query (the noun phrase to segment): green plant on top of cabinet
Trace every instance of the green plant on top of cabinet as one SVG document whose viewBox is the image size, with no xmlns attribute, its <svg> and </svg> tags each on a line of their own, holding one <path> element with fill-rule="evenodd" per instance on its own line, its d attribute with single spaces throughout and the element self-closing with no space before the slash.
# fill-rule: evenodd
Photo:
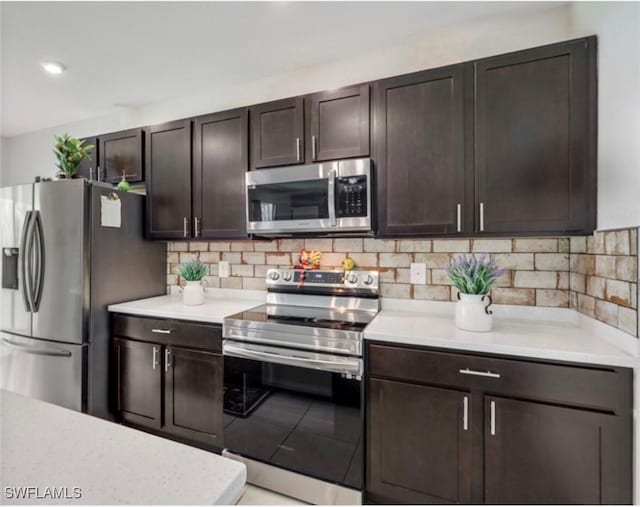
<svg viewBox="0 0 640 507">
<path fill-rule="evenodd" d="M 480 233 L 590 233 L 595 229 L 596 133 L 595 119 L 596 99 L 596 38 L 591 37 L 484 59 L 475 62 L 475 117 L 476 231 Z"/>
<path fill-rule="evenodd" d="M 462 64 L 382 80 L 374 84 L 374 151 L 376 166 L 378 218 L 378 231 L 380 236 L 392 236 L 470 233 L 470 222 L 472 181 L 465 172 L 465 148 L 468 134 L 465 130 L 465 116 L 468 112 L 465 102 L 465 88 L 472 85 Z"/>
<path fill-rule="evenodd" d="M 118 183 L 123 177 L 130 182 L 139 182 L 144 181 L 144 138 L 142 129 L 132 129 L 99 136 L 99 157 L 100 175 L 95 179 L 112 183 Z"/>
<path fill-rule="evenodd" d="M 87 158 L 83 159 L 81 163 L 79 164 L 76 176 L 80 178 L 84 178 L 90 180 L 96 180 L 98 176 L 97 171 L 99 160 L 99 138 L 94 136 L 95 137 L 88 137 L 80 139 L 88 145 L 93 145 L 94 147 Z"/>
</svg>

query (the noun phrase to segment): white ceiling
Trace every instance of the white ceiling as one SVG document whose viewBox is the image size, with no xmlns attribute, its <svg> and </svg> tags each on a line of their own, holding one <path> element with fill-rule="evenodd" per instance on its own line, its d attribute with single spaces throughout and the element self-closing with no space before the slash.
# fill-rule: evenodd
<svg viewBox="0 0 640 507">
<path fill-rule="evenodd" d="M 559 2 L 280 2 L 1 2 L 2 136 L 10 136 L 111 113 L 123 106 L 137 106 L 206 91 L 209 86 L 233 85 L 387 47 L 435 28 L 518 10 L 540 10 L 558 6 Z M 44 60 L 62 61 L 69 70 L 62 76 L 45 75 L 38 63 Z"/>
</svg>

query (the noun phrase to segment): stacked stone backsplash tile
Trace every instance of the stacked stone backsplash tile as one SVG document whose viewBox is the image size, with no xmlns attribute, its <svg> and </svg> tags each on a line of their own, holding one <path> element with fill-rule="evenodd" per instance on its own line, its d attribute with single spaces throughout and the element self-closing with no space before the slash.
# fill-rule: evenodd
<svg viewBox="0 0 640 507">
<path fill-rule="evenodd" d="M 382 297 L 444 301 L 455 301 L 457 293 L 446 275 L 445 269 L 453 255 L 464 253 L 488 254 L 507 270 L 492 292 L 494 303 L 554 307 L 573 307 L 584 313 L 634 334 L 637 318 L 637 229 L 623 231 L 598 233 L 594 236 L 567 238 L 443 239 L 391 240 L 350 238 L 346 239 L 284 239 L 268 241 L 194 242 L 172 242 L 168 249 L 168 285 L 178 284 L 177 269 L 179 264 L 199 254 L 200 259 L 209 266 L 209 275 L 206 279 L 210 287 L 264 290 L 266 271 L 272 267 L 291 267 L 302 248 L 322 251 L 322 267 L 339 267 L 341 261 L 348 253 L 361 268 L 380 270 Z M 410 266 L 412 262 L 426 263 L 428 283 L 421 285 L 410 284 Z M 231 264 L 231 277 L 218 278 L 218 263 L 221 259 Z"/>
<path fill-rule="evenodd" d="M 606 232 L 598 232 L 593 236 L 571 238 L 570 249 L 570 272 L 571 306 L 581 312 L 637 336 L 638 328 L 638 228 Z"/>
</svg>

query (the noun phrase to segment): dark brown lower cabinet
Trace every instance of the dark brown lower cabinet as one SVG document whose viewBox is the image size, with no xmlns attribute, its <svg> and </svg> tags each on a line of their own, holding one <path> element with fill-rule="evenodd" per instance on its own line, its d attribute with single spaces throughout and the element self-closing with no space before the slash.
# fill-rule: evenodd
<svg viewBox="0 0 640 507">
<path fill-rule="evenodd" d="M 470 504 L 471 433 L 468 426 L 469 394 L 459 391 L 372 378 L 369 384 L 369 408 L 370 412 L 369 435 L 369 493 L 384 503 L 448 504 L 453 503 Z"/>
<path fill-rule="evenodd" d="M 151 318 L 116 315 L 114 321 L 113 349 L 114 353 L 112 388 L 116 417 L 121 421 L 163 436 L 208 449 L 217 450 L 222 449 L 223 379 L 223 358 L 221 352 L 221 326 Z"/>
<path fill-rule="evenodd" d="M 485 504 L 590 504 L 615 503 L 624 484 L 620 479 L 625 475 L 621 469 L 616 474 L 616 436 L 620 431 L 617 416 L 610 414 L 555 406 L 532 402 L 493 397 L 485 397 Z"/>
<path fill-rule="evenodd" d="M 632 373 L 631 369 L 594 365 L 569 364 L 485 355 L 463 354 L 417 347 L 369 343 L 366 356 L 367 380 L 367 468 L 365 498 L 368 502 L 392 504 L 406 503 L 565 504 L 630 504 L 632 500 Z"/>
<path fill-rule="evenodd" d="M 213 445 L 221 445 L 222 412 L 223 394 L 223 361 L 219 354 L 173 346 L 165 348 L 165 414 L 164 429 L 173 434 L 190 438 L 197 436 L 199 440 L 206 441 Z"/>
<path fill-rule="evenodd" d="M 162 408 L 161 399 L 162 371 L 160 365 L 160 352 L 161 346 L 155 343 L 147 343 L 130 340 L 114 338 L 114 348 L 116 380 L 116 409 L 123 419 L 136 424 L 147 425 L 158 429 L 161 425 Z"/>
</svg>

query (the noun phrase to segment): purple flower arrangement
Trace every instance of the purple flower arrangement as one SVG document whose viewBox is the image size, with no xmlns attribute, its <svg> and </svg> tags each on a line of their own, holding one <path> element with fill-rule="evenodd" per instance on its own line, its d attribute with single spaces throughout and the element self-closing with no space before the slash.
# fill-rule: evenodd
<svg viewBox="0 0 640 507">
<path fill-rule="evenodd" d="M 462 294 L 480 295 L 488 294 L 496 281 L 506 270 L 498 267 L 495 261 L 484 254 L 477 258 L 475 254 L 468 256 L 464 254 L 453 258 L 446 270 L 449 277 L 453 284 Z"/>
</svg>

